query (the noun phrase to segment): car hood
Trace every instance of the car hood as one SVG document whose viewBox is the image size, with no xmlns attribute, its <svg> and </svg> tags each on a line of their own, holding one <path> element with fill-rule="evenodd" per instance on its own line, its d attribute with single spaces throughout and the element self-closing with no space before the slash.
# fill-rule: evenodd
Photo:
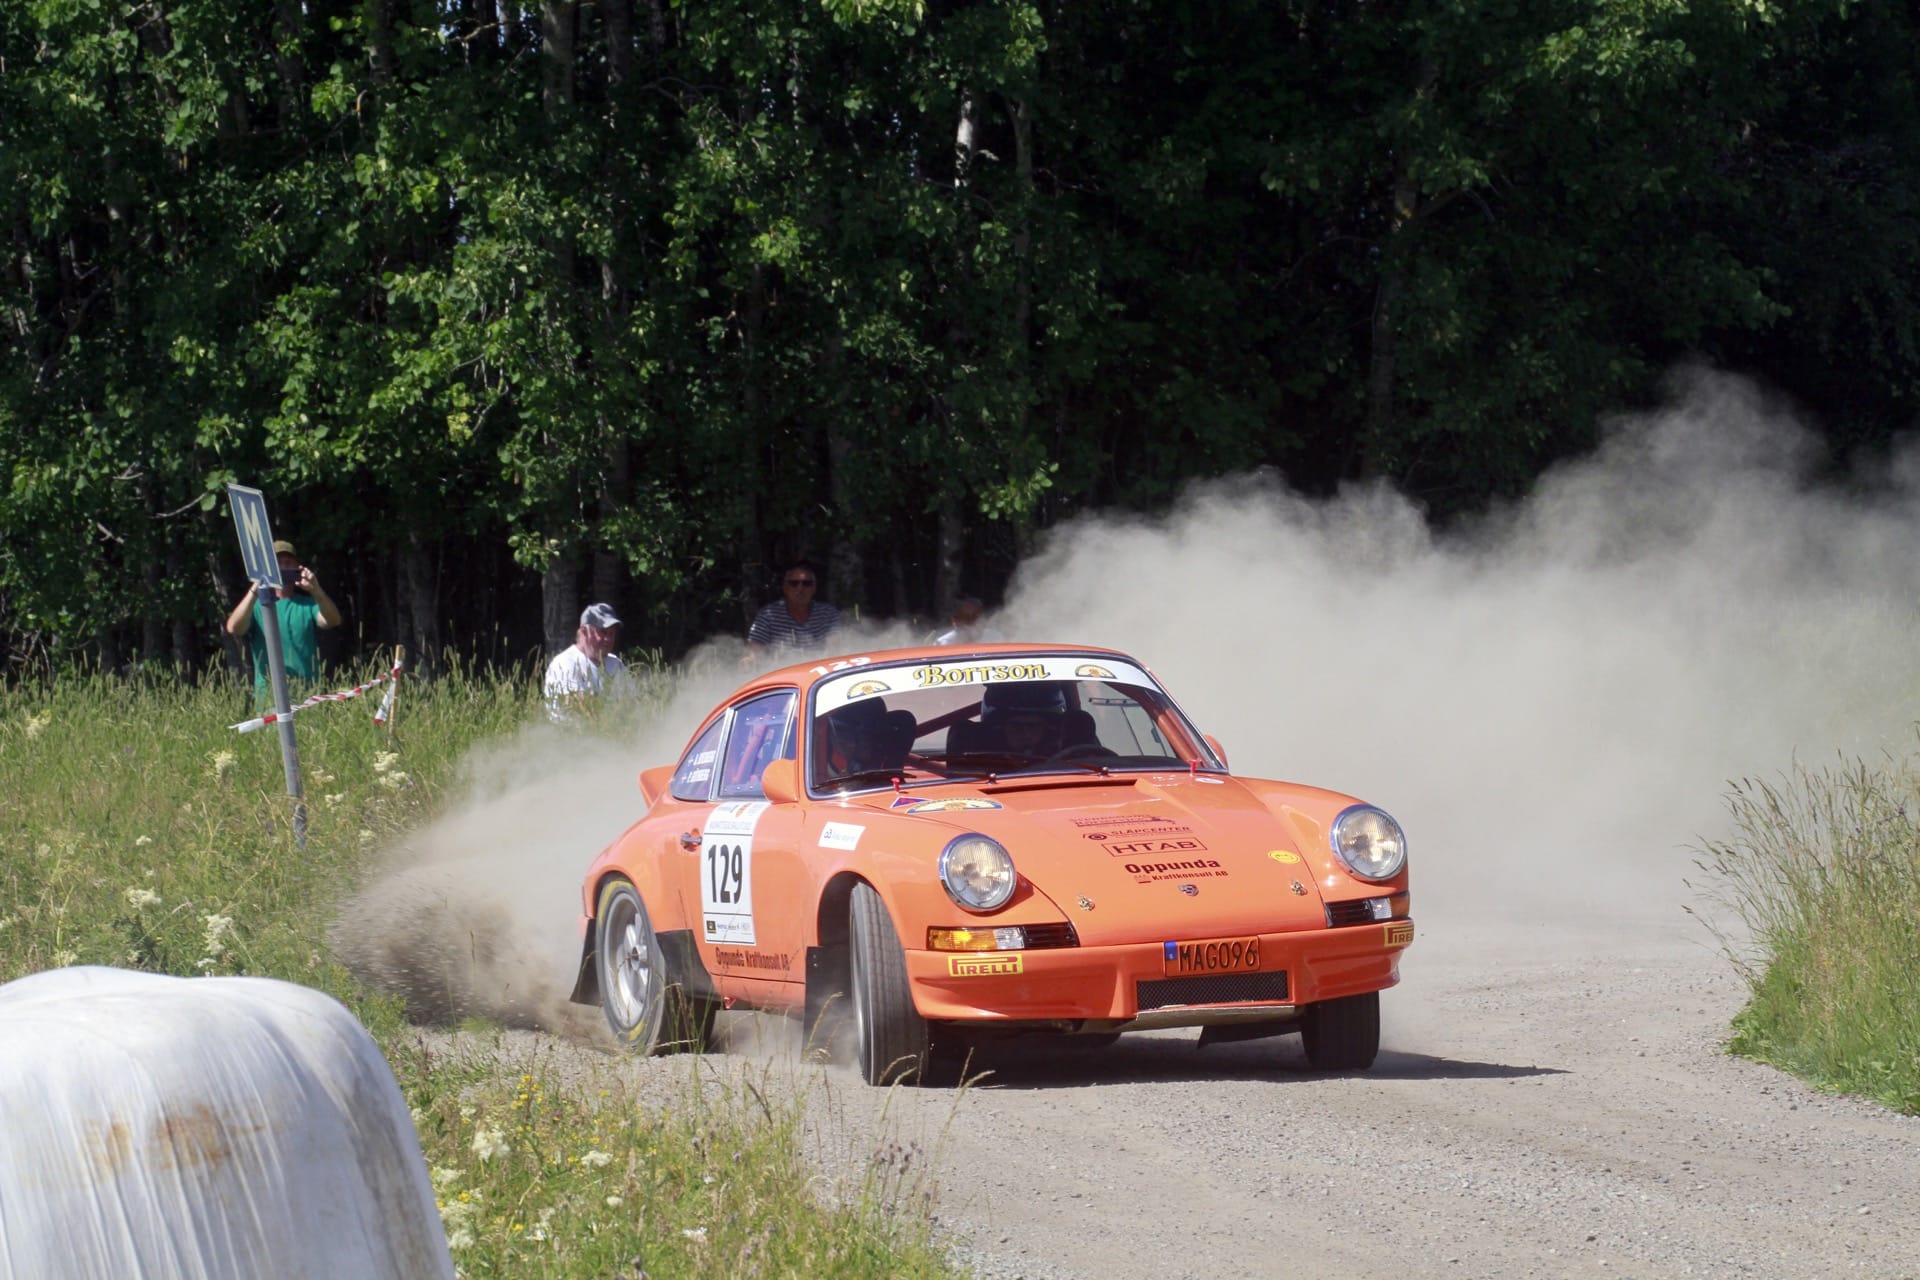
<svg viewBox="0 0 1920 1280">
<path fill-rule="evenodd" d="M 1038 779 L 979 788 L 942 786 L 921 794 L 883 797 L 878 804 L 909 819 L 992 836 L 1008 849 L 1020 874 L 1061 908 L 1084 945 L 1164 939 L 1221 937 L 1325 927 L 1326 915 L 1309 857 L 1287 825 L 1245 785 L 1231 778 L 1169 774 L 1098 780 Z"/>
</svg>

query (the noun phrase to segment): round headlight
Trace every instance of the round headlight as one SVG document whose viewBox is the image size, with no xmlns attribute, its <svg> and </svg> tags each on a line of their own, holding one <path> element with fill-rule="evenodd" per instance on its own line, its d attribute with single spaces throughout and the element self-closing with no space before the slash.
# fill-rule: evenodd
<svg viewBox="0 0 1920 1280">
<path fill-rule="evenodd" d="M 944 848 L 939 865 L 941 882 L 951 898 L 965 909 L 982 912 L 996 910 L 1008 901 L 1016 887 L 1017 877 L 1011 857 L 999 843 L 983 835 L 971 834 L 956 838 Z"/>
<path fill-rule="evenodd" d="M 1372 806 L 1357 805 L 1344 810 L 1331 826 L 1331 842 L 1334 852 L 1355 875 L 1368 880 L 1387 880 L 1398 874 L 1406 863 L 1406 841 L 1401 827 L 1390 815 Z"/>
</svg>

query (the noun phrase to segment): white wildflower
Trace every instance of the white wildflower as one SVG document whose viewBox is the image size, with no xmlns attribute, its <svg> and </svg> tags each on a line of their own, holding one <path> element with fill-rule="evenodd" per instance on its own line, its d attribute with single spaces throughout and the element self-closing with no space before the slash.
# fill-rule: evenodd
<svg viewBox="0 0 1920 1280">
<path fill-rule="evenodd" d="M 708 1230 L 704 1227 L 682 1229 L 680 1233 L 684 1238 L 697 1241 L 705 1241 Z"/>
<path fill-rule="evenodd" d="M 203 943 L 203 949 L 208 959 L 216 959 L 226 951 L 224 938 L 231 930 L 234 920 L 229 916 L 218 914 L 210 914 L 203 917 L 205 928 Z"/>
<path fill-rule="evenodd" d="M 68 949 L 64 949 L 55 952 L 51 958 L 52 967 L 66 967 L 75 964 L 78 959 L 77 953 Z"/>
<path fill-rule="evenodd" d="M 336 779 L 329 771 L 316 769 L 312 775 L 314 783 L 318 786 L 323 787 L 332 785 Z"/>
<path fill-rule="evenodd" d="M 26 717 L 23 728 L 26 739 L 32 741 L 40 735 L 51 721 L 53 712 L 49 709 Z"/>
<path fill-rule="evenodd" d="M 508 1155 L 511 1149 L 502 1130 L 496 1129 L 477 1129 L 471 1145 L 473 1153 L 482 1163 Z"/>
<path fill-rule="evenodd" d="M 388 790 L 397 791 L 405 788 L 410 785 L 409 776 L 404 772 L 397 771 L 393 772 L 380 774 L 378 778 L 379 783 Z"/>
<path fill-rule="evenodd" d="M 362 829 L 357 836 L 360 844 L 365 845 L 372 844 L 376 838 L 375 834 L 372 830 L 366 829 Z"/>
<path fill-rule="evenodd" d="M 548 1230 L 550 1222 L 555 1210 L 554 1206 L 547 1206 L 541 1213 L 537 1221 L 528 1232 L 528 1238 L 535 1241 L 543 1241 L 548 1239 Z"/>
<path fill-rule="evenodd" d="M 612 1162 L 613 1157 L 608 1153 L 596 1150 L 591 1150 L 580 1158 L 580 1163 L 584 1166 L 590 1168 L 604 1168 Z"/>
<path fill-rule="evenodd" d="M 400 756 L 395 752 L 378 752 L 373 759 L 373 767 L 376 773 L 385 774 L 394 768 Z"/>
<path fill-rule="evenodd" d="M 151 837 L 143 834 L 137 837 L 134 842 L 135 847 L 143 847 L 151 845 L 153 842 Z"/>
<path fill-rule="evenodd" d="M 337 807 L 340 803 L 346 799 L 345 793 L 329 793 L 324 796 L 324 804 L 329 808 Z"/>
<path fill-rule="evenodd" d="M 237 759 L 233 751 L 226 750 L 209 753 L 210 769 L 216 779 L 223 778 L 237 766 Z"/>
<path fill-rule="evenodd" d="M 458 1182 L 462 1175 L 460 1169 L 441 1166 L 431 1166 L 430 1171 L 430 1181 L 437 1190 L 445 1190 Z"/>
<path fill-rule="evenodd" d="M 161 904 L 162 900 L 161 896 L 152 890 L 142 887 L 132 887 L 125 891 L 126 901 L 136 910 L 151 906 L 157 906 Z"/>
<path fill-rule="evenodd" d="M 605 1204 L 611 1208 L 617 1208 L 623 1204 L 623 1198 L 619 1195 L 608 1195 L 605 1199 Z"/>
</svg>

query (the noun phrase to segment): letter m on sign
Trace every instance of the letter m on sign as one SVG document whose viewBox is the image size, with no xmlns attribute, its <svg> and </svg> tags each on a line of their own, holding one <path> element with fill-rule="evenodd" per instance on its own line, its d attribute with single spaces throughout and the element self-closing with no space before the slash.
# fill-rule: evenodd
<svg viewBox="0 0 1920 1280">
<path fill-rule="evenodd" d="M 278 587 L 282 585 L 282 581 L 263 494 L 257 489 L 229 483 L 227 489 L 248 579 Z"/>
</svg>

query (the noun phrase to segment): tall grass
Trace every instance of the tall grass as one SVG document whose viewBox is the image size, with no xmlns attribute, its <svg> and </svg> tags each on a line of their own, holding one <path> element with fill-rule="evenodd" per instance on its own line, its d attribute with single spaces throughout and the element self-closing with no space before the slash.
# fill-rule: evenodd
<svg viewBox="0 0 1920 1280">
<path fill-rule="evenodd" d="M 436 812 L 466 750 L 542 714 L 534 670 L 488 674 L 460 668 L 430 685 L 403 683 L 391 725 L 374 725 L 371 701 L 324 704 L 296 716 L 308 816 L 304 849 L 297 849 L 275 730 L 238 734 L 228 726 L 249 716 L 247 689 L 220 679 L 140 684 L 99 676 L 0 691 L 0 982 L 61 964 L 104 964 L 170 974 L 252 974 L 299 982 L 341 998 L 374 1033 L 408 1098 L 463 1276 L 946 1276 L 954 1274 L 930 1239 L 929 1218 L 902 1183 L 919 1177 L 878 1156 L 864 1183 L 825 1196 L 801 1149 L 800 1102 L 770 1102 L 788 1093 L 733 1085 L 692 1057 L 665 1067 L 682 1075 L 663 1106 L 640 1102 L 612 1058 L 583 1072 L 577 1062 L 518 1062 L 486 1049 L 497 1029 L 451 1039 L 407 1025 L 395 1000 L 367 991 L 327 953 L 326 928 L 380 845 Z M 640 671 L 641 697 L 658 700 L 666 682 L 658 669 Z"/>
<path fill-rule="evenodd" d="M 1750 986 L 1750 999 L 1734 1022 L 1733 1051 L 1779 1066 L 1829 1089 L 1868 1096 L 1907 1113 L 1920 1112 L 1920 775 L 1914 760 L 1893 759 L 1878 769 L 1854 760 L 1823 769 L 1797 767 L 1779 782 L 1743 781 L 1727 797 L 1736 833 L 1730 840 L 1705 845 L 1700 865 L 1709 875 L 1708 896 L 1740 922 L 1739 933 L 1722 929 L 1721 939 Z"/>
</svg>

